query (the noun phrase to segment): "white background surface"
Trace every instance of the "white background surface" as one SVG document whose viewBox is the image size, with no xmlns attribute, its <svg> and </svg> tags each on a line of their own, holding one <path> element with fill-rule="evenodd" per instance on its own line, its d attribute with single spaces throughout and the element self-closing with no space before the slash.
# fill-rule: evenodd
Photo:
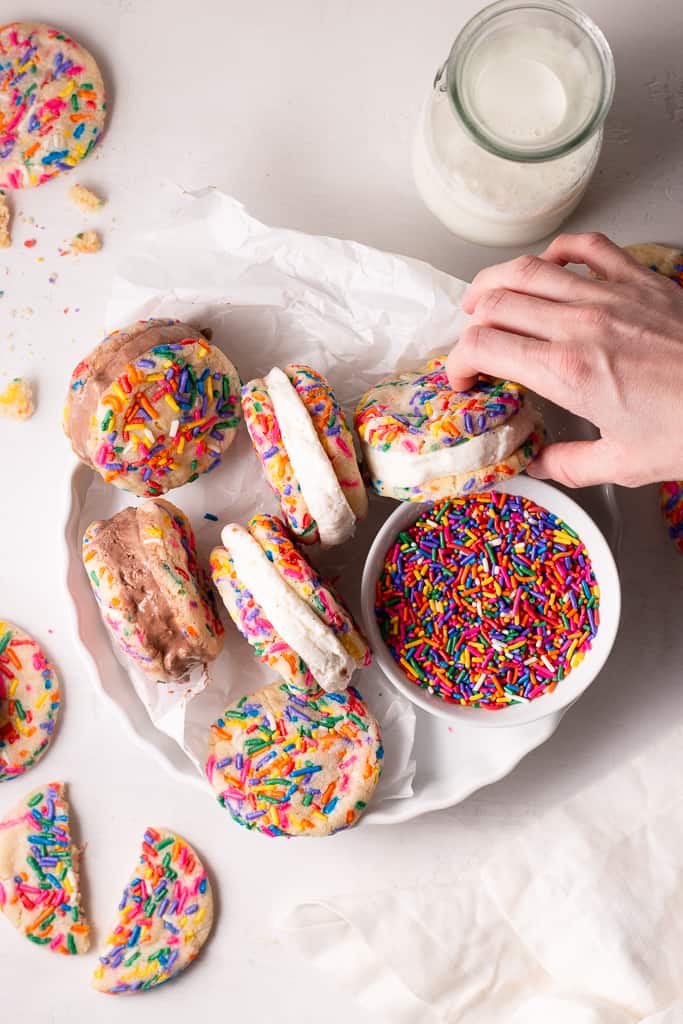
<svg viewBox="0 0 683 1024">
<path fill-rule="evenodd" d="M 39 413 L 25 425 L 1 421 L 0 614 L 15 620 L 41 639 L 60 668 L 66 694 L 62 723 L 52 751 L 28 779 L 1 787 L 0 814 L 27 788 L 58 777 L 67 781 L 86 850 L 86 900 L 99 945 L 147 823 L 166 825 L 185 834 L 205 856 L 219 895 L 218 923 L 206 952 L 183 980 L 133 1000 L 109 1000 L 88 989 L 94 957 L 66 959 L 42 954 L 0 921 L 0 982 L 5 1016 L 23 1022 L 178 1020 L 212 1013 L 264 1022 L 363 1021 L 347 993 L 335 993 L 272 937 L 272 924 L 282 910 L 301 898 L 451 878 L 456 871 L 482 858 L 543 808 L 574 792 L 670 728 L 683 712 L 681 593 L 683 565 L 665 536 L 652 489 L 620 494 L 626 529 L 621 563 L 625 602 L 623 626 L 614 654 L 599 682 L 565 718 L 555 736 L 504 781 L 454 809 L 399 827 L 350 832 L 327 842 L 277 842 L 231 827 L 208 792 L 171 781 L 149 756 L 135 748 L 88 687 L 69 631 L 61 561 L 61 497 L 68 450 L 58 427 L 69 370 L 100 336 L 112 268 L 125 257 L 131 233 L 169 206 L 171 180 L 189 188 L 212 183 L 240 197 L 261 220 L 358 240 L 415 255 L 465 278 L 505 254 L 461 243 L 434 222 L 414 192 L 409 165 L 411 135 L 419 104 L 457 29 L 478 4 L 441 0 L 414 3 L 379 0 L 266 0 L 249 4 L 226 0 L 48 0 L 25 11 L 0 2 L 0 23 L 25 15 L 47 20 L 78 36 L 99 58 L 110 90 L 110 121 L 104 145 L 76 177 L 107 195 L 108 205 L 96 216 L 106 247 L 97 257 L 58 257 L 58 245 L 84 226 L 82 216 L 65 198 L 74 176 L 16 196 L 15 244 L 0 260 L 0 381 L 21 372 L 37 383 Z M 618 85 L 599 172 L 571 226 L 606 230 L 622 243 L 644 239 L 683 244 L 683 8 L 677 0 L 585 0 L 584 7 L 603 27 L 615 51 Z M 35 237 L 38 245 L 25 250 L 23 240 Z"/>
</svg>

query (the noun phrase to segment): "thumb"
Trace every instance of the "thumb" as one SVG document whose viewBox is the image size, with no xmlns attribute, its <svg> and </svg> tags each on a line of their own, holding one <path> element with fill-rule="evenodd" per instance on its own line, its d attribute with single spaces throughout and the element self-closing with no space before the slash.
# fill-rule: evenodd
<svg viewBox="0 0 683 1024">
<path fill-rule="evenodd" d="M 603 438 L 592 442 L 573 442 L 552 444 L 541 451 L 537 457 L 527 468 L 528 475 L 540 479 L 551 479 L 570 488 L 583 487 L 604 483 L 614 482 L 618 472 L 608 446 Z"/>
</svg>

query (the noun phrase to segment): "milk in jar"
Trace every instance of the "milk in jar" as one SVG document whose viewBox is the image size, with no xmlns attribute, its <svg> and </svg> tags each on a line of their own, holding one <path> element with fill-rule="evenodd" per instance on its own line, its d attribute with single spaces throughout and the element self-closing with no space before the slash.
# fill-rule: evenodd
<svg viewBox="0 0 683 1024">
<path fill-rule="evenodd" d="M 421 114 L 414 144 L 413 165 L 417 187 L 428 208 L 453 232 L 472 241 L 492 245 L 527 245 L 554 231 L 576 207 L 588 184 L 600 153 L 603 122 L 611 104 L 614 88 L 614 68 L 610 48 L 600 30 L 582 12 L 562 0 L 541 0 L 520 4 L 503 0 L 484 9 L 464 27 L 436 78 Z"/>
</svg>

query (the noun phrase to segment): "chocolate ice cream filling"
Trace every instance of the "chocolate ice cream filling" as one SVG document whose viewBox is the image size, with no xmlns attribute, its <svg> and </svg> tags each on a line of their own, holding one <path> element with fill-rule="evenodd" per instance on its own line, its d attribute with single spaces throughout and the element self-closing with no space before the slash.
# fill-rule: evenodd
<svg viewBox="0 0 683 1024">
<path fill-rule="evenodd" d="M 181 631 L 173 608 L 156 581 L 149 567 L 149 554 L 141 537 L 136 508 L 127 508 L 116 515 L 104 525 L 93 544 L 113 576 L 121 582 L 121 601 L 132 614 L 137 628 L 153 655 L 158 653 L 169 676 L 180 679 L 191 669 L 204 661 L 202 648 L 191 644 Z"/>
</svg>

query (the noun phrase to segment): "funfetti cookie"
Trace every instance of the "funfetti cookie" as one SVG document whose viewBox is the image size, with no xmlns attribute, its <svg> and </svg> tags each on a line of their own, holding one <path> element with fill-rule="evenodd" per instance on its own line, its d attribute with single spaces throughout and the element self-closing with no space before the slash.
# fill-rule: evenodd
<svg viewBox="0 0 683 1024">
<path fill-rule="evenodd" d="M 190 523 L 180 509 L 164 499 L 150 499 L 138 507 L 124 509 L 109 520 L 92 522 L 86 530 L 83 542 L 83 562 L 104 621 L 121 652 L 146 674 L 164 683 L 184 679 L 192 669 L 213 660 L 222 648 L 224 630 L 217 613 L 215 597 L 208 576 L 198 564 L 194 535 Z"/>
<path fill-rule="evenodd" d="M 144 835 L 141 853 L 123 893 L 116 921 L 108 936 L 105 949 L 94 972 L 93 985 L 99 991 L 114 995 L 128 995 L 146 991 L 168 981 L 182 971 L 195 959 L 208 937 L 213 922 L 213 900 L 211 888 L 204 866 L 194 850 L 185 840 L 169 830 L 148 827 Z"/>
<path fill-rule="evenodd" d="M 638 243 L 624 246 L 625 251 L 629 253 L 636 261 L 658 273 L 675 281 L 680 285 L 683 285 L 683 250 L 655 243 Z"/>
<path fill-rule="evenodd" d="M 679 550 L 683 555 L 683 481 L 669 481 L 660 484 L 660 506 L 662 514 L 667 524 L 670 536 Z"/>
<path fill-rule="evenodd" d="M 677 248 L 673 248 L 655 243 L 640 243 L 624 246 L 625 251 L 643 265 L 683 286 L 683 251 Z M 660 484 L 660 508 L 669 530 L 669 534 L 681 553 L 683 553 L 683 481 L 668 481 Z"/>
<path fill-rule="evenodd" d="M 100 72 L 93 58 L 80 44 L 63 32 L 40 23 L 14 22 L 0 28 L 0 188 L 20 188 L 38 185 L 75 166 L 90 153 L 102 134 L 106 109 L 104 88 Z"/>
<path fill-rule="evenodd" d="M 10 622 L 0 620 L 0 782 L 11 780 L 27 771 L 44 755 L 52 739 L 58 718 L 61 698 L 59 681 L 54 667 L 47 659 L 37 642 L 20 628 Z"/>
<path fill-rule="evenodd" d="M 221 803 L 237 823 L 270 836 L 324 836 L 353 825 L 367 806 L 380 776 L 383 752 L 378 723 L 353 686 L 340 693 L 326 693 L 320 688 L 305 694 L 292 693 L 284 684 L 272 684 L 230 706 L 211 727 L 206 774 Z"/>
<path fill-rule="evenodd" d="M 367 496 L 358 465 L 352 436 L 342 411 L 326 378 L 307 366 L 292 364 L 282 369 L 274 368 L 264 378 L 250 381 L 241 389 L 245 422 L 268 482 L 278 498 L 283 515 L 294 535 L 304 543 L 320 542 L 324 547 L 339 544 L 352 537 L 356 522 L 367 514 Z"/>
<path fill-rule="evenodd" d="M 247 530 L 236 524 L 226 525 L 221 534 L 224 547 L 215 548 L 210 556 L 213 579 L 234 623 L 264 663 L 278 672 L 290 687 L 302 690 L 322 688 L 328 691 L 344 690 L 357 667 L 369 664 L 371 656 L 366 642 L 337 593 L 313 568 L 289 538 L 284 523 L 275 516 L 258 515 L 251 518 Z"/>
<path fill-rule="evenodd" d="M 472 390 L 462 393 L 450 388 L 443 358 L 431 361 L 426 368 L 385 379 L 367 391 L 358 404 L 355 415 L 355 424 L 372 487 L 378 494 L 400 500 L 429 500 L 488 489 L 497 482 L 520 473 L 540 449 L 544 435 L 541 416 L 530 406 L 522 385 L 481 376 Z"/>
<path fill-rule="evenodd" d="M 157 496 L 215 469 L 233 440 L 240 421 L 239 379 L 236 369 L 224 353 L 209 343 L 202 333 L 176 320 L 143 320 L 108 336 L 74 369 L 64 411 L 64 429 L 77 456 L 110 483 L 139 495 Z"/>
<path fill-rule="evenodd" d="M 85 953 L 89 947 L 89 927 L 82 909 L 79 882 L 79 851 L 71 839 L 68 807 L 63 784 L 55 781 L 30 792 L 0 823 L 0 908 L 13 926 L 35 944 L 55 952 L 70 955 Z"/>
</svg>

